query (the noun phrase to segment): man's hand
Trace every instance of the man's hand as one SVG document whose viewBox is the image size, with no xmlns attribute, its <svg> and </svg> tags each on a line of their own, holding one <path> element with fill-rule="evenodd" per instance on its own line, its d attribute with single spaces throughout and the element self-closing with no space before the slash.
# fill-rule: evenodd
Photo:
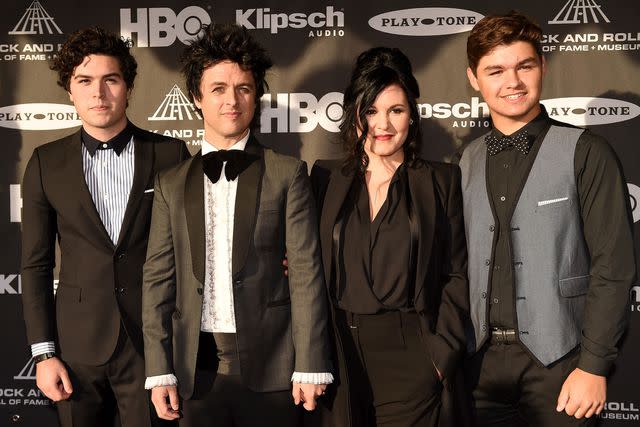
<svg viewBox="0 0 640 427">
<path fill-rule="evenodd" d="M 158 417 L 165 420 L 174 420 L 180 418 L 178 393 L 177 386 L 161 386 L 152 388 L 151 393 L 151 400 L 155 408 Z"/>
<path fill-rule="evenodd" d="M 577 368 L 567 377 L 560 392 L 558 399 L 557 412 L 565 411 L 569 416 L 573 416 L 578 419 L 584 417 L 589 418 L 595 414 L 599 414 L 603 410 L 606 397 L 606 377 L 592 374 Z"/>
<path fill-rule="evenodd" d="M 304 408 L 308 411 L 313 411 L 316 407 L 316 398 L 324 393 L 327 385 L 325 384 L 309 384 L 293 382 L 292 394 L 294 399 L 294 403 L 297 405 L 302 402 Z"/>
<path fill-rule="evenodd" d="M 285 277 L 288 277 L 288 260 L 285 253 L 285 257 L 282 262 L 282 263 L 284 270 L 283 274 L 284 274 Z"/>
<path fill-rule="evenodd" d="M 38 387 L 47 397 L 55 402 L 68 399 L 73 392 L 73 388 L 67 371 L 64 365 L 60 359 L 56 357 L 52 357 L 36 364 L 36 383 Z"/>
</svg>

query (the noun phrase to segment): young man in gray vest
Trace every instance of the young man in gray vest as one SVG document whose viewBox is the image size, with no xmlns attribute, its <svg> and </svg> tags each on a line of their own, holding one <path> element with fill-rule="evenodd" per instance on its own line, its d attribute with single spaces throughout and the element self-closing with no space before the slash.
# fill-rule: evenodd
<svg viewBox="0 0 640 427">
<path fill-rule="evenodd" d="M 460 160 L 469 260 L 470 298 L 473 327 L 469 348 L 472 355 L 466 366 L 467 379 L 472 395 L 477 424 L 481 426 L 549 426 L 590 425 L 603 408 L 606 396 L 606 377 L 618 353 L 617 344 L 625 328 L 628 296 L 636 272 L 631 220 L 625 181 L 616 155 L 604 139 L 582 129 L 552 120 L 539 102 L 545 66 L 540 44 L 542 30 L 523 15 L 513 12 L 507 15 L 485 17 L 472 30 L 467 42 L 468 78 L 474 89 L 480 91 L 490 110 L 493 130 L 469 144 Z"/>
</svg>

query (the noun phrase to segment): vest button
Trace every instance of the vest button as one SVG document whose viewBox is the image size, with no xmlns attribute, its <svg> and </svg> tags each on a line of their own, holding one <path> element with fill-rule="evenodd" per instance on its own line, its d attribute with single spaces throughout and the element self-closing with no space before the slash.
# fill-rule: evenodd
<svg viewBox="0 0 640 427">
<path fill-rule="evenodd" d="M 492 233 L 495 229 L 495 226 L 494 225 L 490 225 L 489 228 L 489 229 Z"/>
<path fill-rule="evenodd" d="M 487 294 L 485 293 L 487 292 L 482 292 L 481 295 L 482 298 L 485 299 Z"/>
<path fill-rule="evenodd" d="M 500 199 L 503 203 L 506 199 L 506 197 L 505 196 L 501 196 Z"/>
<path fill-rule="evenodd" d="M 485 265 L 488 266 L 489 266 L 491 262 L 490 259 L 486 259 L 485 261 Z"/>
</svg>

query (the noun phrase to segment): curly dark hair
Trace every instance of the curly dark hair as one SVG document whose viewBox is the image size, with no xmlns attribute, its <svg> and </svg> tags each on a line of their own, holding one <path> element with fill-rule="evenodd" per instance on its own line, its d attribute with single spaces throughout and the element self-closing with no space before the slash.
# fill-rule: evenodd
<svg viewBox="0 0 640 427">
<path fill-rule="evenodd" d="M 185 49 L 180 59 L 182 64 L 182 73 L 185 79 L 189 98 L 192 102 L 196 99 L 200 101 L 202 94 L 200 88 L 202 76 L 206 69 L 223 61 L 230 61 L 236 63 L 244 70 L 252 73 L 256 87 L 256 113 L 254 117 L 254 123 L 259 115 L 259 99 L 268 89 L 268 85 L 265 79 L 266 72 L 272 65 L 272 61 L 268 56 L 266 50 L 251 37 L 246 29 L 234 24 L 203 25 L 203 32 L 202 36 L 192 41 Z"/>
<path fill-rule="evenodd" d="M 522 41 L 530 43 L 534 48 L 541 59 L 542 55 L 542 49 L 541 45 L 542 35 L 542 30 L 537 24 L 526 16 L 516 11 L 512 11 L 503 15 L 487 15 L 475 25 L 469 35 L 467 42 L 467 55 L 469 67 L 475 75 L 479 61 L 484 56 L 500 45 L 509 45 L 518 41 Z"/>
<path fill-rule="evenodd" d="M 412 122 L 403 148 L 406 166 L 413 167 L 419 161 L 418 156 L 421 146 L 420 116 L 417 107 L 417 99 L 420 95 L 419 86 L 412 72 L 412 66 L 406 55 L 396 48 L 376 47 L 361 53 L 358 57 L 352 73 L 350 82 L 344 93 L 343 112 L 343 119 L 340 125 L 340 139 L 347 154 L 344 166 L 346 171 L 351 171 L 355 170 L 363 173 L 368 165 L 369 159 L 364 150 L 364 143 L 367 137 L 368 127 L 366 117 L 366 112 L 374 103 L 379 93 L 389 86 L 396 84 L 403 89 L 408 103 Z"/>
<path fill-rule="evenodd" d="M 133 88 L 135 78 L 137 74 L 137 62 L 130 52 L 131 42 L 120 37 L 99 27 L 92 27 L 78 31 L 71 34 L 51 62 L 50 69 L 58 73 L 58 85 L 69 91 L 70 80 L 76 67 L 82 63 L 85 57 L 94 54 L 111 56 L 117 59 L 128 90 Z"/>
</svg>

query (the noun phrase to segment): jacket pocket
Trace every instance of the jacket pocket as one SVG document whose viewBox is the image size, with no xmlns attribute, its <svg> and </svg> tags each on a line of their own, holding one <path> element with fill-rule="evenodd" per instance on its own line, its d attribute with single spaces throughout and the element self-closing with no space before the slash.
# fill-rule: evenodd
<svg viewBox="0 0 640 427">
<path fill-rule="evenodd" d="M 564 297 L 574 297 L 586 294 L 588 290 L 590 281 L 590 275 L 583 275 L 559 280 L 560 295 Z"/>
</svg>

